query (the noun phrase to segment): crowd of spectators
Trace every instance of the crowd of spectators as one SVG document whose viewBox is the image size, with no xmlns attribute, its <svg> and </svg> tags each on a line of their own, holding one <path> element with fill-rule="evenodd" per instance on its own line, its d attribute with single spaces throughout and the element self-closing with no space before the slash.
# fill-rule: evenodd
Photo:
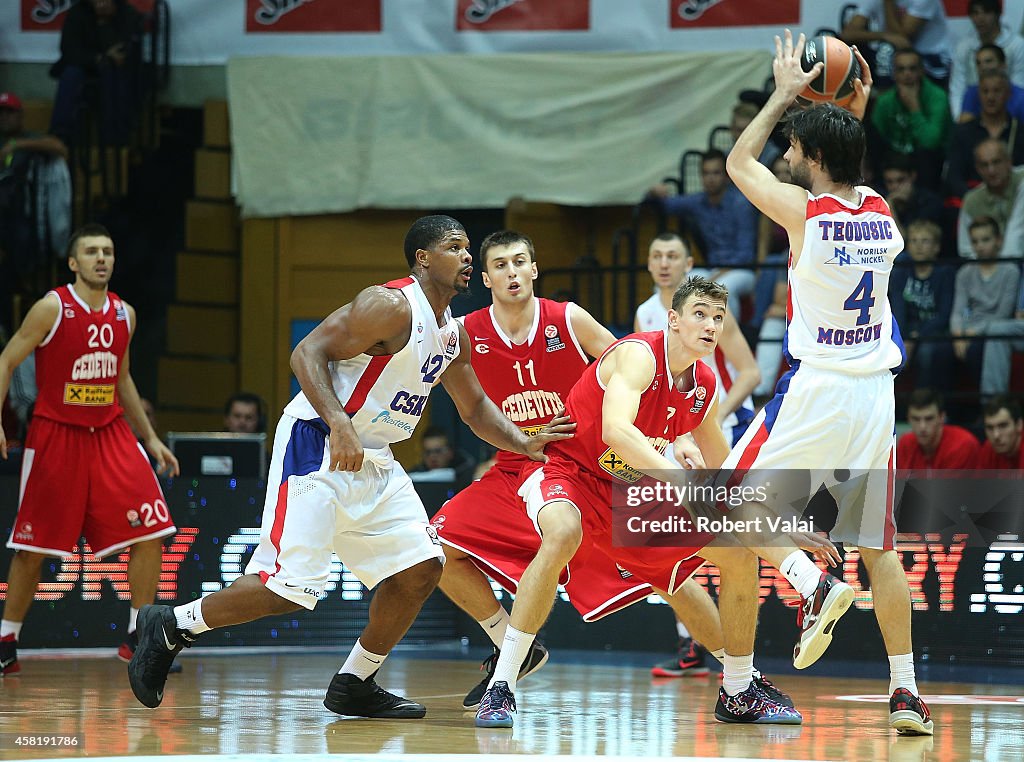
<svg viewBox="0 0 1024 762">
<path fill-rule="evenodd" d="M 1014 368 L 1014 354 L 1024 350 L 1024 293 L 1020 269 L 1024 256 L 1024 37 L 1003 22 L 1001 0 L 968 0 L 969 29 L 959 40 L 952 37 L 941 0 L 861 0 L 843 19 L 837 35 L 860 48 L 872 66 L 875 85 L 865 121 L 869 139 L 863 174 L 865 183 L 884 194 L 906 242 L 890 281 L 889 296 L 906 345 L 909 360 L 900 384 L 904 398 L 915 389 L 935 386 L 951 392 L 953 418 L 981 432 L 983 404 L 1006 393 L 1021 392 L 1024 379 Z M 645 201 L 658 204 L 670 225 L 674 219 L 695 244 L 697 265 L 730 287 L 730 307 L 755 349 L 763 377 L 757 395 L 769 394 L 778 375 L 785 302 L 786 235 L 760 216 L 718 171 L 726 156 L 710 146 L 703 156 L 700 188 L 688 187 L 683 177 L 679 194 L 671 196 L 666 185 L 652 186 Z M 732 112 L 730 132 L 751 120 L 758 101 L 746 90 Z M 777 174 L 787 171 L 776 150 L 760 159 Z"/>
</svg>

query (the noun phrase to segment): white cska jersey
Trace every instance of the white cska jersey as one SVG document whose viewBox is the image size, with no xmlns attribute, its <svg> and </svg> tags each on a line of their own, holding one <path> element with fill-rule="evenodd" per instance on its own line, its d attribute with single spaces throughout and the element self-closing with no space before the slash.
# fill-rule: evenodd
<svg viewBox="0 0 1024 762">
<path fill-rule="evenodd" d="M 410 438 L 423 413 L 430 391 L 459 352 L 459 324 L 453 319 L 449 308 L 444 315 L 444 325 L 439 328 L 432 309 L 418 281 L 412 276 L 385 283 L 385 287 L 399 289 L 409 302 L 412 314 L 411 333 L 408 343 L 395 354 L 374 356 L 362 354 L 350 359 L 329 363 L 334 391 L 350 417 L 361 443 L 367 448 L 377 449 Z M 284 413 L 305 420 L 317 419 L 318 414 L 301 391 L 284 409 Z"/>
<path fill-rule="evenodd" d="M 829 194 L 808 197 L 803 247 L 795 266 L 791 255 L 788 276 L 787 324 L 784 348 L 788 362 L 855 375 L 867 375 L 887 370 L 896 373 L 906 360 L 903 343 L 887 297 L 890 273 L 896 256 L 902 251 L 904 242 L 885 200 L 867 186 L 856 186 L 861 203 L 851 203 Z"/>
</svg>

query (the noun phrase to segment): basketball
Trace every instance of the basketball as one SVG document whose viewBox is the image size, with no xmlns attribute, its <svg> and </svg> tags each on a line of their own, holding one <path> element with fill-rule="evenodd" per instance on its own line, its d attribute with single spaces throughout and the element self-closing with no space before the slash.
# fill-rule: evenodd
<svg viewBox="0 0 1024 762">
<path fill-rule="evenodd" d="M 803 70 L 808 73 L 818 61 L 824 64 L 823 70 L 800 94 L 796 99 L 800 104 L 806 106 L 830 102 L 843 107 L 848 106 L 855 94 L 853 81 L 861 76 L 861 68 L 852 50 L 847 44 L 835 37 L 820 35 L 806 42 L 801 60 Z"/>
</svg>

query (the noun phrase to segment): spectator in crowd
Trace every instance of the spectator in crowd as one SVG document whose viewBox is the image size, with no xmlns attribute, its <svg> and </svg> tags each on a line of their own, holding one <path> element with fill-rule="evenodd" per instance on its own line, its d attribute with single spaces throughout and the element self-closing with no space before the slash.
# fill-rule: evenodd
<svg viewBox="0 0 1024 762">
<path fill-rule="evenodd" d="M 264 433 L 266 429 L 265 411 L 266 407 L 262 398 L 255 394 L 243 391 L 233 394 L 226 402 L 224 408 L 224 431 L 234 433 Z"/>
<path fill-rule="evenodd" d="M 1004 232 L 1004 246 L 1001 255 L 1011 257 L 1024 255 L 1024 193 L 1019 192 L 1024 184 L 1024 166 L 1013 168 L 1008 150 L 1003 140 L 988 138 L 979 143 L 974 150 L 974 164 L 982 182 L 964 195 L 958 221 L 957 249 L 960 257 L 973 258 L 974 254 L 971 244 L 969 231 L 971 224 L 975 219 L 985 216 L 993 218 Z"/>
<path fill-rule="evenodd" d="M 977 84 L 982 68 L 975 56 L 983 46 L 998 46 L 1011 83 L 1024 83 L 1024 40 L 1020 35 L 1001 23 L 1002 0 L 969 0 L 967 10 L 972 26 L 956 44 L 949 85 L 949 102 L 954 119 L 959 119 L 968 86 Z"/>
<path fill-rule="evenodd" d="M 905 237 L 910 224 L 918 220 L 928 220 L 940 226 L 943 215 L 943 200 L 934 190 L 919 183 L 914 161 L 909 155 L 889 151 L 885 156 L 882 165 L 882 176 L 886 199 L 896 223 Z"/>
<path fill-rule="evenodd" d="M 64 252 L 70 230 L 71 214 L 71 194 L 70 175 L 66 161 L 68 153 L 63 141 L 52 135 L 45 135 L 25 130 L 23 104 L 13 92 L 0 92 L 0 335 L 9 335 L 13 327 L 12 300 L 15 289 L 34 273 L 47 269 L 52 259 Z M 27 291 L 35 292 L 34 284 L 28 284 Z M 37 209 L 34 214 L 26 209 Z"/>
<path fill-rule="evenodd" d="M 990 71 L 980 76 L 979 91 L 981 110 L 979 119 L 957 124 L 953 131 L 949 149 L 946 181 L 949 193 L 959 198 L 963 196 L 970 187 L 974 187 L 981 179 L 974 167 L 973 150 L 984 140 L 991 138 L 999 139 L 1007 146 L 1013 165 L 1024 164 L 1024 127 L 1006 111 L 1010 93 L 1008 78 L 1004 72 Z"/>
<path fill-rule="evenodd" d="M 113 145 L 126 144 L 137 97 L 139 50 L 142 26 L 141 15 L 128 0 L 80 0 L 66 14 L 60 41 L 61 58 L 50 69 L 50 75 L 58 80 L 50 130 L 68 143 L 73 143 L 79 126 L 76 119 L 86 86 L 91 80 L 98 82 L 101 105 L 101 135 L 105 143 Z"/>
<path fill-rule="evenodd" d="M 897 446 L 896 464 L 899 469 L 918 470 L 961 470 L 974 468 L 979 450 L 979 444 L 973 435 L 964 428 L 946 423 L 945 403 L 941 394 L 933 389 L 923 388 L 913 391 L 908 402 L 908 422 L 912 430 L 900 436 Z"/>
<path fill-rule="evenodd" d="M 422 461 L 408 471 L 413 481 L 417 481 L 415 474 L 446 469 L 453 471 L 455 489 L 459 490 L 467 486 L 473 479 L 476 463 L 464 453 L 454 448 L 447 430 L 437 426 L 430 426 L 424 433 L 422 441 Z"/>
<path fill-rule="evenodd" d="M 950 332 L 955 337 L 953 345 L 955 356 L 967 365 L 978 381 L 980 377 L 984 335 L 990 332 L 990 323 L 1010 317 L 1017 302 L 1020 273 L 1020 267 L 1015 264 L 998 261 L 1003 241 L 997 223 L 990 217 L 979 217 L 972 222 L 969 229 L 972 247 L 979 264 L 965 264 L 957 273 L 955 281 L 954 301 L 950 318 Z"/>
<path fill-rule="evenodd" d="M 864 48 L 876 85 L 886 87 L 892 74 L 892 51 L 910 47 L 920 53 L 926 75 L 945 89 L 950 73 L 950 51 L 952 47 L 945 11 L 942 0 L 860 0 L 853 14 L 842 30 L 840 37 L 848 43 Z"/>
<path fill-rule="evenodd" d="M 1021 447 L 1024 422 L 1020 405 L 1011 397 L 1004 395 L 992 399 L 983 407 L 983 419 L 985 434 L 985 441 L 981 447 L 975 468 L 982 470 L 1013 469 L 1024 469 L 1024 452 Z"/>
<path fill-rule="evenodd" d="M 910 48 L 897 51 L 894 57 L 893 73 L 894 87 L 878 96 L 872 114 L 872 122 L 887 150 L 913 157 L 922 182 L 927 185 L 936 185 L 940 177 L 951 120 L 946 93 L 941 87 L 924 78 L 920 53 Z"/>
<path fill-rule="evenodd" d="M 660 200 L 666 213 L 688 217 L 691 224 L 687 227 L 700 239 L 708 270 L 700 272 L 729 290 L 729 310 L 738 320 L 740 315 L 740 298 L 754 291 L 755 275 L 751 267 L 755 261 L 756 215 L 754 208 L 746 198 L 731 185 L 725 170 L 726 154 L 712 148 L 703 155 L 701 171 L 703 191 L 670 197 L 665 185 L 654 186 L 648 195 Z"/>
<path fill-rule="evenodd" d="M 1006 108 L 1013 118 L 1020 120 L 1024 119 L 1024 88 L 1018 86 L 1008 72 L 1005 54 L 1002 48 L 997 45 L 992 44 L 980 46 L 974 57 L 977 77 L 990 72 L 1002 72 L 1007 74 L 1011 81 L 1010 88 L 1010 96 Z M 978 118 L 981 112 L 981 105 L 978 84 L 971 84 L 965 90 L 959 115 L 956 121 L 963 122 Z"/>
<path fill-rule="evenodd" d="M 889 297 L 892 312 L 902 334 L 908 359 L 905 368 L 915 370 L 919 379 L 945 379 L 950 377 L 953 363 L 953 351 L 948 339 L 930 340 L 926 338 L 948 334 L 954 294 L 955 272 L 951 267 L 934 264 L 940 249 L 941 231 L 937 224 L 927 220 L 917 220 L 909 225 L 906 234 L 906 249 L 914 266 L 895 268 L 890 278 Z"/>
<path fill-rule="evenodd" d="M 1015 318 L 1006 320 L 993 320 L 988 325 L 988 333 L 992 336 L 1008 336 L 1013 338 L 986 338 L 983 350 L 980 389 L 983 401 L 1005 393 L 1009 387 L 1012 368 L 1012 352 L 1024 352 L 1024 279 L 1023 277 L 1017 303 Z"/>
</svg>

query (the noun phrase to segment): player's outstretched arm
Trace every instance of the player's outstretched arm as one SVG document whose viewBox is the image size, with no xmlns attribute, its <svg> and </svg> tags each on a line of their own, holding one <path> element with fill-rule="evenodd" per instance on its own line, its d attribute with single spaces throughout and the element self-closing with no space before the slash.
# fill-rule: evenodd
<svg viewBox="0 0 1024 762">
<path fill-rule="evenodd" d="M 159 438 L 144 411 L 138 391 L 130 372 L 130 347 L 125 350 L 118 373 L 117 390 L 119 401 L 135 431 L 138 432 L 145 448 L 156 462 L 156 469 L 158 473 L 176 476 L 180 473 L 178 461 L 170 450 Z M 129 343 L 134 334 L 136 325 L 136 314 L 134 308 L 125 301 L 124 305 L 128 313 L 130 329 Z"/>
<path fill-rule="evenodd" d="M 599 377 L 605 389 L 602 405 L 602 439 L 622 459 L 632 467 L 656 478 L 662 477 L 666 470 L 679 469 L 678 465 L 659 453 L 650 443 L 647 438 L 634 424 L 638 412 L 642 394 L 653 382 L 656 369 L 654 358 L 645 346 L 635 341 L 627 341 L 618 345 L 602 358 L 599 370 Z"/>
<path fill-rule="evenodd" d="M 500 449 L 525 455 L 536 460 L 543 460 L 543 446 L 552 441 L 571 438 L 576 425 L 560 413 L 547 425 L 542 433 L 529 437 L 511 422 L 484 393 L 469 358 L 471 343 L 464 327 L 460 324 L 460 353 L 451 363 L 441 377 L 441 382 L 455 403 L 461 417 L 478 437 Z"/>
<path fill-rule="evenodd" d="M 757 161 L 776 124 L 804 87 L 818 75 L 823 65 L 819 63 L 809 72 L 803 72 L 800 62 L 804 41 L 802 33 L 795 45 L 790 31 L 786 30 L 784 43 L 776 36 L 776 54 L 773 64 L 776 87 L 766 104 L 742 133 L 727 158 L 727 171 L 734 184 L 758 209 L 792 233 L 803 230 L 807 200 L 807 192 L 797 186 L 780 182 L 769 169 Z"/>
<path fill-rule="evenodd" d="M 724 320 L 721 334 L 718 344 L 726 358 L 734 367 L 737 372 L 732 384 L 722 402 L 717 408 L 717 419 L 719 423 L 738 408 L 747 397 L 751 395 L 761 380 L 761 373 L 753 354 L 734 317 L 727 313 Z"/>
<path fill-rule="evenodd" d="M 591 358 L 598 358 L 615 340 L 614 335 L 588 312 L 577 304 L 571 302 L 568 313 L 570 325 L 582 348 Z"/>
<path fill-rule="evenodd" d="M 698 447 L 706 467 L 712 469 L 720 469 L 730 451 L 730 446 L 726 439 L 719 422 L 722 416 L 718 412 L 718 402 L 716 398 L 706 413 L 702 422 L 691 432 L 694 440 Z"/>
<path fill-rule="evenodd" d="M 35 302 L 18 330 L 0 353 L 0 406 L 6 398 L 14 370 L 45 338 L 56 322 L 60 309 L 59 300 L 49 295 Z M 7 446 L 5 432 L 0 424 L 0 457 L 7 459 Z"/>
<path fill-rule="evenodd" d="M 411 308 L 405 297 L 397 290 L 375 286 L 363 290 L 352 302 L 336 310 L 309 333 L 296 347 L 291 356 L 291 368 L 311 405 L 330 428 L 329 448 L 331 455 L 330 470 L 358 471 L 362 465 L 363 449 L 349 417 L 334 391 L 329 362 L 349 359 L 365 352 L 373 354 L 393 354 L 406 345 L 411 335 Z"/>
</svg>

